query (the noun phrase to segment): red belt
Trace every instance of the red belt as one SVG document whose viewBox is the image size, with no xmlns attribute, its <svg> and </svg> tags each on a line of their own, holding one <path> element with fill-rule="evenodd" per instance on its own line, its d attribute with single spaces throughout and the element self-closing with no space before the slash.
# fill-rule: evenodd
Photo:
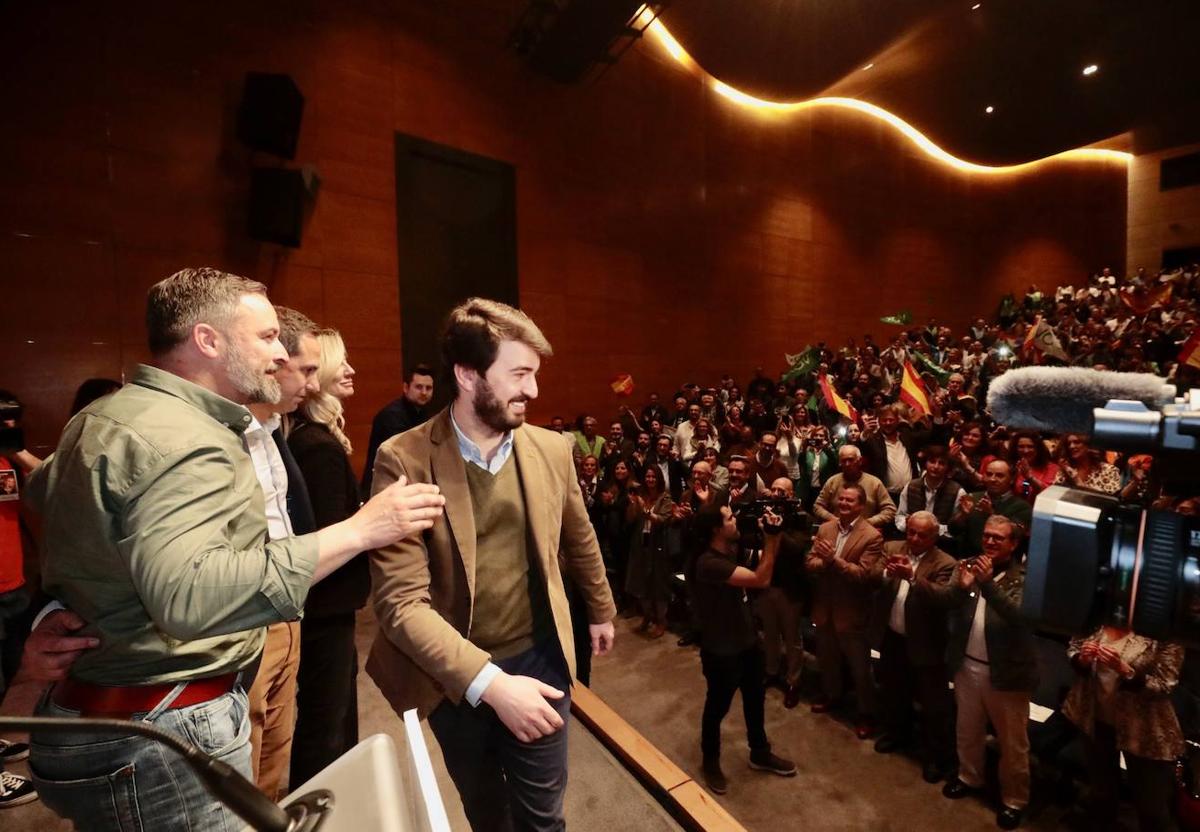
<svg viewBox="0 0 1200 832">
<path fill-rule="evenodd" d="M 175 689 L 177 683 L 166 683 L 136 686 L 102 686 L 69 678 L 56 684 L 52 696 L 52 701 L 63 708 L 79 711 L 82 716 L 126 718 L 135 713 L 149 712 L 159 705 L 165 697 Z M 183 708 L 209 701 L 227 693 L 233 688 L 239 676 L 235 673 L 189 681 L 181 692 L 169 705 L 168 709 Z"/>
</svg>

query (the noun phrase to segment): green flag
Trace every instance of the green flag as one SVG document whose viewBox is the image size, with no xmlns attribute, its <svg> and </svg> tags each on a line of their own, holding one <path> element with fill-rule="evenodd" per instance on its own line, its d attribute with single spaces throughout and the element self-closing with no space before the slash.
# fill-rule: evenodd
<svg viewBox="0 0 1200 832">
<path fill-rule="evenodd" d="M 908 310 L 902 310 L 896 314 L 885 316 L 880 318 L 881 322 L 888 324 L 903 326 L 909 325 L 912 321 L 912 313 Z"/>
<path fill-rule="evenodd" d="M 945 369 L 935 362 L 928 356 L 918 350 L 911 350 L 908 355 L 919 364 L 925 370 L 931 373 L 938 380 L 939 384 L 945 384 L 950 376 L 950 371 Z"/>
<path fill-rule="evenodd" d="M 812 346 L 807 346 L 801 353 L 793 355 L 784 355 L 789 368 L 781 377 L 782 381 L 789 382 L 816 369 L 819 363 L 820 355 L 817 349 Z"/>
</svg>

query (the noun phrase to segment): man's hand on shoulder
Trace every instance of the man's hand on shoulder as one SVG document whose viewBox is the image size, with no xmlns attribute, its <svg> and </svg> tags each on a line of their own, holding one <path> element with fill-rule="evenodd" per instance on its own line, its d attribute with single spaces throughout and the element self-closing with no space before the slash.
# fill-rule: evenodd
<svg viewBox="0 0 1200 832">
<path fill-rule="evenodd" d="M 361 548 L 365 550 L 378 548 L 415 535 L 432 527 L 437 518 L 442 516 L 445 499 L 436 485 L 424 483 L 408 483 L 407 478 L 402 475 L 398 480 L 377 493 L 351 518 L 363 539 Z"/>
<path fill-rule="evenodd" d="M 531 742 L 560 730 L 565 722 L 547 700 L 559 700 L 566 694 L 552 686 L 528 676 L 518 676 L 500 672 L 488 685 L 479 700 L 491 706 L 507 729 L 522 742 Z"/>
<path fill-rule="evenodd" d="M 613 623 L 609 621 L 601 624 L 589 624 L 589 632 L 593 657 L 606 655 L 612 648 L 615 640 L 615 629 Z"/>
</svg>

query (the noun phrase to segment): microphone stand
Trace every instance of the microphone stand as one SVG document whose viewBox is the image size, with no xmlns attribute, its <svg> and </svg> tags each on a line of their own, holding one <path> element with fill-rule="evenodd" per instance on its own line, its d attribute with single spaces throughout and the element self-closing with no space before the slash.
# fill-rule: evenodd
<svg viewBox="0 0 1200 832">
<path fill-rule="evenodd" d="M 333 803 L 333 795 L 323 789 L 305 795 L 288 806 L 286 810 L 274 804 L 251 782 L 229 765 L 208 755 L 175 735 L 147 723 L 114 719 L 35 717 L 0 717 L 0 731 L 21 731 L 51 733 L 99 734 L 130 733 L 147 737 L 163 744 L 180 754 L 212 794 L 223 804 L 229 807 L 257 832 L 316 832 Z"/>
</svg>

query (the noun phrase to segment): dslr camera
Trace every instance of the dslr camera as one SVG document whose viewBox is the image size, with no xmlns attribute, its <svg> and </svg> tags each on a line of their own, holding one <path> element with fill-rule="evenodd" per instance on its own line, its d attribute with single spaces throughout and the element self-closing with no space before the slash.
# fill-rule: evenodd
<svg viewBox="0 0 1200 832">
<path fill-rule="evenodd" d="M 803 509 L 800 500 L 785 498 L 759 497 L 753 501 L 735 504 L 731 506 L 743 544 L 747 545 L 751 548 L 761 548 L 761 545 L 754 545 L 754 541 L 761 543 L 761 530 L 758 522 L 768 510 L 783 519 L 781 532 L 796 531 L 807 531 L 811 529 L 811 518 Z"/>
</svg>

